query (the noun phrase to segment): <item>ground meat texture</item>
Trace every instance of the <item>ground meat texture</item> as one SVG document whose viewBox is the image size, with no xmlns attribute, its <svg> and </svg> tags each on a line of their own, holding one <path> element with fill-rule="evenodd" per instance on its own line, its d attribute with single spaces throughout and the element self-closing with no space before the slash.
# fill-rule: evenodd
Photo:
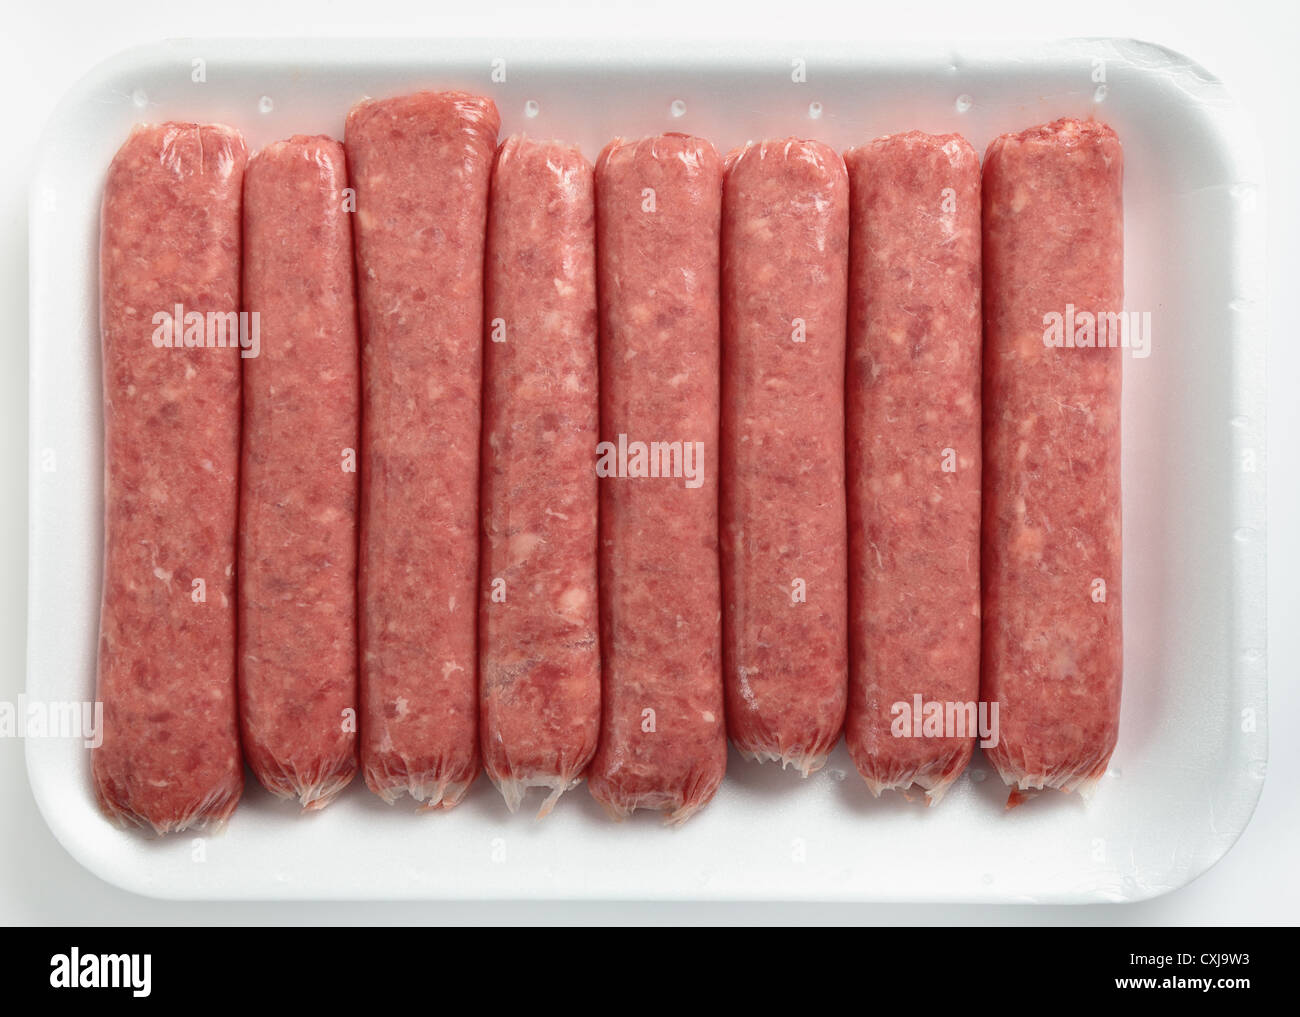
<svg viewBox="0 0 1300 1017">
<path fill-rule="evenodd" d="M 486 257 L 486 324 L 482 466 L 483 555 L 480 600 L 480 714 L 484 767 L 513 812 L 530 786 L 550 790 L 540 812 L 545 815 L 563 792 L 577 783 L 596 748 L 600 719 L 597 565 L 597 484 L 593 463 L 599 423 L 593 169 L 576 146 L 512 137 L 501 146 L 493 172 Z"/>
<path fill-rule="evenodd" d="M 979 715 L 953 711 L 966 730 L 915 728 L 927 705 L 967 704 L 975 712 L 979 689 L 980 605 L 980 172 L 978 155 L 962 137 L 912 132 L 880 138 L 847 154 L 853 205 L 847 392 L 852 666 L 845 736 L 852 758 L 871 791 L 922 789 L 936 803 L 968 764 Z"/>
<path fill-rule="evenodd" d="M 356 772 L 356 515 L 360 411 L 359 370 L 351 227 L 343 146 L 328 137 L 297 137 L 268 146 L 250 160 L 244 179 L 244 308 L 259 316 L 259 350 L 243 364 L 244 398 L 239 576 L 240 708 L 242 742 L 249 767 L 267 789 L 311 809 L 323 807 L 349 783 Z"/>
<path fill-rule="evenodd" d="M 430 808 L 457 804 L 478 770 L 476 611 L 478 579 L 478 506 L 484 240 L 489 182 L 500 118 L 491 100 L 460 93 L 420 93 L 356 105 L 347 118 L 345 141 L 356 199 L 355 233 L 362 350 L 363 410 L 360 565 L 361 761 L 367 785 L 389 803 L 406 792 Z"/>
<path fill-rule="evenodd" d="M 1010 805 L 1032 788 L 1090 791 L 1104 773 L 1117 738 L 1122 674 L 1121 597 L 1120 401 L 1122 348 L 1047 346 L 1049 314 L 1120 312 L 1123 298 L 1122 150 L 1114 131 L 1100 123 L 1064 120 L 994 140 L 986 155 L 983 179 L 985 341 L 984 360 L 983 649 L 982 696 L 999 706 L 1000 740 L 987 756 L 1013 790 Z"/>
<path fill-rule="evenodd" d="M 182 335 L 168 335 L 164 314 L 229 314 L 239 311 L 241 186 L 247 150 L 239 133 L 221 125 L 168 123 L 136 127 L 111 163 L 102 200 L 100 268 L 105 444 L 105 555 L 98 655 L 97 699 L 104 704 L 103 741 L 91 757 L 97 801 L 111 818 L 164 833 L 225 822 L 243 789 L 236 706 L 236 630 L 234 572 L 238 501 L 240 366 L 237 326 L 231 347 L 208 346 L 201 329 L 191 336 L 206 345 L 186 345 Z"/>
<path fill-rule="evenodd" d="M 676 133 L 636 141 L 614 140 L 602 151 L 596 167 L 602 440 L 617 447 L 624 435 L 628 475 L 638 471 L 635 442 L 659 442 L 702 443 L 702 464 L 676 459 L 683 476 L 602 476 L 600 483 L 601 634 L 604 682 L 600 743 L 589 773 L 589 790 L 611 815 L 621 818 L 637 808 L 665 810 L 671 823 L 684 821 L 713 796 L 725 772 L 726 744 L 721 666 L 717 463 L 719 404 L 719 241 L 721 210 L 721 161 L 709 142 Z"/>
<path fill-rule="evenodd" d="M 730 153 L 725 163 L 722 229 L 722 570 L 724 597 L 723 635 L 727 726 L 732 742 L 745 757 L 793 766 L 805 776 L 821 767 L 842 732 L 847 688 L 847 628 L 844 409 L 845 330 L 849 232 L 849 183 L 840 154 L 819 142 L 792 140 L 749 144 Z"/>
</svg>

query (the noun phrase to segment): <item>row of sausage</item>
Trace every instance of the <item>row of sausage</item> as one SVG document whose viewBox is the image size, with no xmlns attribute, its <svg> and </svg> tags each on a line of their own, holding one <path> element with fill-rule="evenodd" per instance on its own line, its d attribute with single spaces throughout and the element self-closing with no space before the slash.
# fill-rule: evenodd
<svg viewBox="0 0 1300 1017">
<path fill-rule="evenodd" d="M 496 107 L 476 95 L 428 92 L 360 103 L 348 116 L 344 141 L 298 136 L 248 156 L 239 132 L 217 124 L 137 126 L 110 166 L 101 216 L 101 291 L 106 465 L 105 566 L 98 663 L 104 739 L 91 758 L 96 796 L 111 818 L 166 832 L 227 818 L 241 796 L 244 762 L 272 793 L 322 808 L 361 771 L 369 788 L 390 803 L 407 793 L 427 808 L 455 806 L 483 768 L 513 808 L 540 786 L 544 812 L 580 779 L 613 816 L 654 808 L 681 822 L 710 800 L 723 778 L 728 737 L 744 756 L 815 772 L 842 735 L 871 792 L 919 789 L 936 802 L 964 770 L 978 738 L 1016 799 L 1040 787 L 1087 790 L 1104 771 L 1116 740 L 1120 687 L 1119 360 L 1113 348 L 1044 340 L 1044 320 L 1068 305 L 1106 312 L 1122 302 L 1121 148 L 1108 126 L 1069 119 L 996 139 L 984 160 L 958 135 L 894 134 L 841 154 L 814 140 L 752 142 L 722 158 L 706 140 L 678 134 L 608 144 L 593 169 L 575 146 L 499 135 Z"/>
</svg>

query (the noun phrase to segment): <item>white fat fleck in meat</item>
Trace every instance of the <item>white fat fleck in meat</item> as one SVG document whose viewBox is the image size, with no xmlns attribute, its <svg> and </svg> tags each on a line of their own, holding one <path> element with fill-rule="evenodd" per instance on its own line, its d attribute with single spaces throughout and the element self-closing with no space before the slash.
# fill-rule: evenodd
<svg viewBox="0 0 1300 1017">
<path fill-rule="evenodd" d="M 558 606 L 560 613 L 572 617 L 581 617 L 590 599 L 586 590 L 579 586 L 571 586 L 564 590 L 558 598 Z"/>
<path fill-rule="evenodd" d="M 645 326 L 654 320 L 656 309 L 653 303 L 647 301 L 633 304 L 626 310 L 630 325 Z"/>
<path fill-rule="evenodd" d="M 772 219 L 765 217 L 754 217 L 745 225 L 744 230 L 748 237 L 765 242 L 775 239 L 775 233 L 772 227 Z"/>
<path fill-rule="evenodd" d="M 512 565 L 526 561 L 538 547 L 544 543 L 544 538 L 540 534 L 529 532 L 517 534 L 511 537 L 509 543 L 509 559 Z"/>
<path fill-rule="evenodd" d="M 736 670 L 737 676 L 737 686 L 744 701 L 751 708 L 757 708 L 757 698 L 749 679 L 751 675 L 759 672 L 758 668 L 743 665 L 739 665 Z"/>
</svg>

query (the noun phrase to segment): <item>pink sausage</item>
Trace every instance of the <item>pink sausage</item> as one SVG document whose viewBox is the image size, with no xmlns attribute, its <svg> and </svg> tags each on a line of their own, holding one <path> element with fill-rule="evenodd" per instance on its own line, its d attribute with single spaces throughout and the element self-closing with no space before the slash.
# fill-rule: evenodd
<svg viewBox="0 0 1300 1017">
<path fill-rule="evenodd" d="M 795 766 L 804 776 L 820 768 L 842 732 L 847 690 L 847 628 L 844 403 L 845 333 L 849 230 L 849 184 L 842 157 L 820 142 L 791 140 L 744 145 L 726 157 L 722 225 L 722 559 L 727 728 L 733 743 L 745 757 Z"/>
<path fill-rule="evenodd" d="M 726 767 L 726 744 L 721 667 L 717 484 L 719 392 L 719 239 L 721 208 L 721 163 L 709 142 L 675 133 L 636 141 L 614 140 L 601 154 L 596 167 L 602 442 L 599 451 L 601 627 L 604 683 L 600 743 L 589 774 L 590 793 L 617 819 L 639 808 L 666 810 L 670 822 L 683 822 L 714 795 Z"/>
<path fill-rule="evenodd" d="M 247 163 L 244 194 L 244 306 L 259 317 L 260 350 L 245 361 L 239 580 L 240 710 L 242 740 L 247 761 L 262 785 L 278 796 L 298 799 L 305 809 L 322 808 L 352 780 L 356 770 L 356 512 L 360 413 L 359 368 L 350 212 L 345 208 L 347 181 L 343 145 L 327 137 L 296 137 L 267 146 Z"/>
<path fill-rule="evenodd" d="M 478 771 L 477 659 L 478 509 L 483 262 L 489 180 L 500 117 L 489 99 L 449 91 L 360 102 L 348 115 L 345 142 L 356 195 L 356 248 L 362 352 L 363 406 L 360 560 L 361 762 L 367 785 L 387 802 L 407 793 L 430 808 L 454 806 Z"/>
<path fill-rule="evenodd" d="M 529 786 L 550 790 L 540 814 L 548 812 L 562 793 L 579 781 L 597 745 L 600 717 L 597 566 L 597 483 L 592 461 L 599 430 L 593 169 L 575 146 L 511 137 L 500 147 L 493 173 L 487 237 L 485 362 L 482 458 L 483 553 L 480 610 L 480 699 L 482 752 L 485 768 L 514 812 Z"/>
<path fill-rule="evenodd" d="M 105 556 L 98 656 L 98 698 L 103 704 L 102 744 L 91 755 L 97 801 L 110 817 L 165 833 L 225 822 L 243 790 L 236 703 L 236 629 L 234 573 L 238 502 L 240 375 L 239 327 L 228 321 L 240 308 L 240 205 L 246 150 L 240 134 L 226 126 L 169 123 L 136 127 L 112 162 L 104 190 L 101 225 L 100 268 L 105 434 Z M 188 332 L 191 315 L 203 326 Z"/>
<path fill-rule="evenodd" d="M 908 133 L 880 138 L 847 154 L 853 205 L 849 330 L 848 441 L 852 659 L 846 739 L 853 760 L 872 792 L 921 788 L 936 803 L 968 764 L 978 727 L 980 576 L 980 220 L 978 155 L 961 136 Z M 940 709 L 944 725 L 924 723 Z"/>
<path fill-rule="evenodd" d="M 999 704 L 1000 741 L 986 753 L 1012 791 L 1009 805 L 1019 802 L 1023 792 L 1043 788 L 1089 793 L 1104 773 L 1117 738 L 1122 678 L 1120 415 L 1122 349 L 1089 343 L 1084 317 L 1122 311 L 1123 295 L 1122 149 L 1114 132 L 1103 123 L 1062 120 L 994 140 L 986 155 L 983 182 L 985 338 L 983 698 Z M 1074 328 L 1067 338 L 1063 323 L 1072 306 Z M 1055 314 L 1059 335 L 1050 335 Z"/>
</svg>

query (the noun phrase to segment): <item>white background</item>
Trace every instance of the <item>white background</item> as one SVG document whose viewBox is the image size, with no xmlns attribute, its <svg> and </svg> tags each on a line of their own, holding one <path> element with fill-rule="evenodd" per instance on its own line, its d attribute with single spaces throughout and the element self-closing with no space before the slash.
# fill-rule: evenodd
<svg viewBox="0 0 1300 1017">
<path fill-rule="evenodd" d="M 171 903 L 134 897 L 83 871 L 48 833 L 28 790 L 20 741 L 0 739 L 0 923 L 170 923 L 699 922 L 1079 923 L 1084 924 L 1219 923 L 1295 923 L 1300 913 L 1300 885 L 1291 877 L 1300 844 L 1300 749 L 1296 727 L 1300 636 L 1296 530 L 1286 522 L 1300 517 L 1300 487 L 1294 462 L 1300 406 L 1292 387 L 1300 378 L 1300 348 L 1286 325 L 1291 296 L 1300 272 L 1300 220 L 1295 183 L 1300 172 L 1293 94 L 1300 8 L 1287 0 L 1117 2 L 899 3 L 740 2 L 574 3 L 549 9 L 508 4 L 313 0 L 230 0 L 186 5 L 174 0 L 154 0 L 110 7 L 90 0 L 38 0 L 7 13 L 0 43 L 0 80 L 7 113 L 0 151 L 0 293 L 5 314 L 0 375 L 0 457 L 12 478 L 0 499 L 0 700 L 15 700 L 23 686 L 26 609 L 27 261 L 26 191 L 37 137 L 58 98 L 96 62 L 134 43 L 176 36 L 310 35 L 433 36 L 675 36 L 906 39 L 958 44 L 975 38 L 1036 40 L 1072 36 L 1130 36 L 1181 50 L 1219 76 L 1257 120 L 1267 163 L 1271 317 L 1274 336 L 1269 349 L 1270 771 L 1255 818 L 1229 856 L 1189 888 L 1137 905 L 1074 908 L 620 903 L 204 904 Z"/>
</svg>

